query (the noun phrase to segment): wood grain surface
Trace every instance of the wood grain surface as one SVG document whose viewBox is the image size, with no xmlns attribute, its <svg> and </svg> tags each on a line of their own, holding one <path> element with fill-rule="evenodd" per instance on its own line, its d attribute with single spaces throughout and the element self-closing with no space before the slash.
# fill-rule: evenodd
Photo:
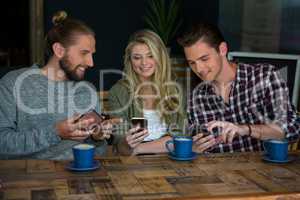
<svg viewBox="0 0 300 200">
<path fill-rule="evenodd" d="M 197 159 L 190 161 L 172 161 L 166 154 L 155 155 L 124 157 L 109 157 L 97 158 L 101 163 L 101 167 L 95 171 L 79 172 L 70 171 L 66 169 L 67 161 L 31 160 L 0 160 L 0 200 L 82 200 L 110 200 L 133 199 L 137 200 L 148 199 L 249 199 L 300 199 L 300 152 L 293 152 L 289 154 L 294 158 L 293 162 L 282 164 L 271 163 L 263 161 L 260 153 L 211 154 L 207 155 L 198 155 Z"/>
</svg>

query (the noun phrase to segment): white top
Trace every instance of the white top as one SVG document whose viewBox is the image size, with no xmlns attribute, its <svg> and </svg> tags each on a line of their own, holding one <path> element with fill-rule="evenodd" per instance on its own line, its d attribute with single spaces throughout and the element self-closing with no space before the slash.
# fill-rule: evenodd
<svg viewBox="0 0 300 200">
<path fill-rule="evenodd" d="M 160 119 L 158 111 L 152 110 L 143 109 L 143 114 L 145 119 L 147 119 L 148 123 L 148 130 L 149 136 L 144 139 L 144 141 L 149 141 L 158 139 L 165 135 L 167 131 L 167 125 L 163 122 L 160 121 Z"/>
</svg>

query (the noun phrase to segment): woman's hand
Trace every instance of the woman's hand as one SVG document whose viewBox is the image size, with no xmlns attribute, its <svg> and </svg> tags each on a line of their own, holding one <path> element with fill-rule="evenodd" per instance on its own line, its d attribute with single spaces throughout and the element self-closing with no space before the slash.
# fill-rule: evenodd
<svg viewBox="0 0 300 200">
<path fill-rule="evenodd" d="M 130 147 L 134 149 L 136 147 L 146 138 L 149 134 L 147 129 L 141 129 L 138 125 L 137 127 L 131 128 L 126 134 L 126 138 L 125 138 L 127 143 Z"/>
</svg>

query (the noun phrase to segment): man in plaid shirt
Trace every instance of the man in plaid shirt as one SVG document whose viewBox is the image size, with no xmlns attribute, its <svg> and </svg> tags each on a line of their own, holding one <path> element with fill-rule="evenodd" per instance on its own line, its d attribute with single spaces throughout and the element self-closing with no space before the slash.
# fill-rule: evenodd
<svg viewBox="0 0 300 200">
<path fill-rule="evenodd" d="M 258 151 L 262 150 L 262 140 L 271 139 L 282 139 L 286 138 L 290 141 L 294 141 L 299 137 L 300 131 L 300 121 L 289 101 L 288 90 L 286 84 L 278 75 L 275 70 L 274 66 L 267 64 L 257 64 L 253 65 L 229 62 L 227 58 L 228 47 L 220 31 L 217 27 L 207 24 L 197 24 L 186 31 L 177 41 L 183 46 L 187 61 L 194 72 L 202 81 L 193 91 L 190 98 L 188 107 L 189 123 L 195 126 L 201 128 L 194 137 L 194 150 L 198 152 L 227 152 L 250 151 Z M 217 134 L 204 134 L 207 133 L 214 133 L 217 128 Z"/>
</svg>

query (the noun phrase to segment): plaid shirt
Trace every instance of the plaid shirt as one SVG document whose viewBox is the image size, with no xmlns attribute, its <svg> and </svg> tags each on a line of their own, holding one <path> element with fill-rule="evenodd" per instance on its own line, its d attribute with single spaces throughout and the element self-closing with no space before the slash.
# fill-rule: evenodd
<svg viewBox="0 0 300 200">
<path fill-rule="evenodd" d="M 252 65 L 240 63 L 237 68 L 236 78 L 232 83 L 228 102 L 226 103 L 221 96 L 217 95 L 214 91 L 214 87 L 208 82 L 202 82 L 194 89 L 189 101 L 188 109 L 189 123 L 195 125 L 200 126 L 213 120 L 224 121 L 230 122 L 236 124 L 267 124 L 274 123 L 280 126 L 285 133 L 287 138 L 291 141 L 297 139 L 300 133 L 300 121 L 290 103 L 288 93 L 288 89 L 285 83 L 274 70 L 273 65 L 263 64 L 258 64 Z M 209 152 L 222 152 L 257 151 L 262 150 L 262 142 L 254 138 L 247 136 L 236 136 L 231 144 L 220 143 L 207 150 Z"/>
</svg>

